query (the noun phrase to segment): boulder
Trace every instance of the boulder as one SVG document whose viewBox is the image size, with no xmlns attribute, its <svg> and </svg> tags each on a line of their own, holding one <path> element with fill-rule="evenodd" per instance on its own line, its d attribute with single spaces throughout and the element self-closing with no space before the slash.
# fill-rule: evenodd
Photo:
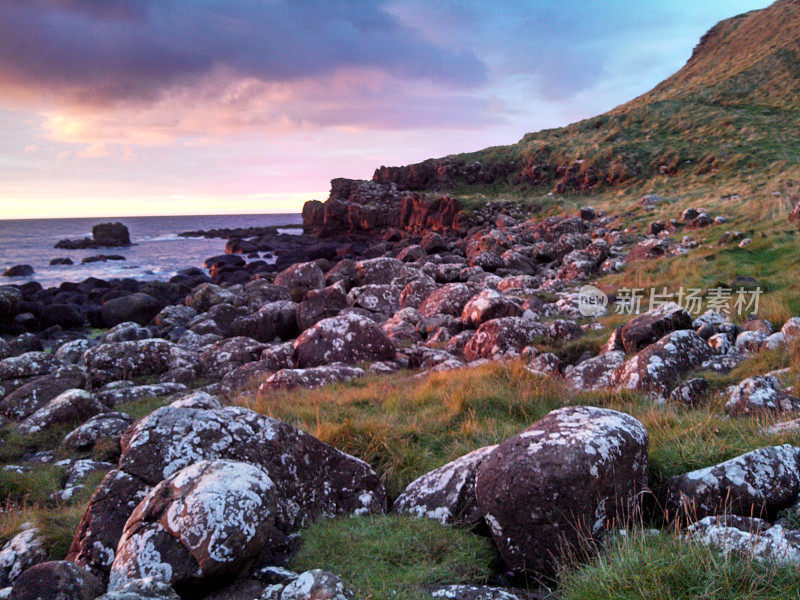
<svg viewBox="0 0 800 600">
<path fill-rule="evenodd" d="M 0 381 L 4 380 L 21 379 L 44 375 L 48 373 L 56 364 L 56 360 L 52 354 L 40 351 L 34 351 L 30 352 L 26 352 L 18 356 L 11 357 L 0 360 Z"/>
<path fill-rule="evenodd" d="M 794 341 L 800 339 L 800 317 L 792 317 L 786 321 L 780 331 L 783 335 L 788 344 Z"/>
<path fill-rule="evenodd" d="M 298 334 L 297 313 L 298 305 L 292 301 L 282 300 L 264 304 L 255 314 L 237 317 L 232 323 L 228 333 L 232 336 L 245 336 L 261 342 L 272 342 L 275 338 L 286 339 L 294 338 Z"/>
<path fill-rule="evenodd" d="M 475 489 L 476 474 L 479 467 L 497 446 L 489 446 L 471 452 L 424 475 L 410 483 L 394 502 L 393 512 L 410 514 L 415 516 L 431 518 L 444 524 L 454 524 L 465 527 L 471 527 L 482 521 L 483 516 L 478 504 Z"/>
<path fill-rule="evenodd" d="M 134 341 L 102 344 L 87 351 L 83 357 L 88 371 L 90 383 L 95 386 L 118 380 L 147 375 L 159 375 L 175 367 L 184 366 L 183 361 L 192 359 L 172 343 L 162 339 L 154 338 Z"/>
<path fill-rule="evenodd" d="M 289 267 L 280 273 L 275 277 L 274 283 L 288 288 L 289 294 L 291 299 L 296 302 L 301 302 L 310 290 L 315 289 L 321 289 L 325 287 L 325 275 L 317 264 L 313 262 L 305 262 L 303 263 L 297 263 Z"/>
<path fill-rule="evenodd" d="M 164 307 L 160 301 L 150 295 L 139 292 L 107 301 L 102 306 L 100 310 L 103 321 L 107 327 L 112 327 L 124 322 L 135 322 L 142 326 L 149 324 L 152 320 Z"/>
<path fill-rule="evenodd" d="M 348 294 L 347 298 L 350 304 L 373 312 L 389 315 L 398 311 L 400 307 L 399 302 L 400 296 L 402 289 L 398 286 L 386 284 L 368 284 L 363 286 L 352 288 Z"/>
<path fill-rule="evenodd" d="M 68 434 L 61 443 L 62 448 L 78 452 L 91 452 L 99 442 L 108 442 L 119 446 L 119 441 L 127 428 L 133 423 L 133 419 L 127 414 L 116 412 L 106 412 L 94 416 Z"/>
<path fill-rule="evenodd" d="M 800 492 L 800 449 L 787 445 L 759 449 L 719 464 L 674 477 L 667 481 L 661 493 L 664 507 L 670 518 L 692 521 L 698 520 L 710 515 L 734 514 L 744 516 L 768 517 L 790 504 Z"/>
<path fill-rule="evenodd" d="M 494 540 L 507 566 L 516 573 L 536 573 L 551 572 L 563 558 L 582 554 L 592 547 L 587 541 L 600 535 L 615 524 L 624 524 L 635 513 L 641 492 L 647 487 L 648 435 L 642 424 L 627 414 L 595 407 L 569 407 L 554 411 L 529 428 L 499 445 L 478 467 L 476 489 L 478 503 L 491 529 Z"/>
<path fill-rule="evenodd" d="M 520 317 L 523 312 L 520 302 L 495 290 L 488 288 L 471 298 L 465 305 L 460 318 L 467 326 L 476 328 L 485 322 L 493 319 L 505 317 Z"/>
<path fill-rule="evenodd" d="M 348 313 L 320 321 L 300 335 L 294 344 L 298 367 L 302 368 L 320 366 L 337 362 L 348 364 L 394 359 L 395 349 L 386 335 L 376 323 L 365 317 L 352 313 Z"/>
<path fill-rule="evenodd" d="M 674 402 L 690 406 L 699 406 L 709 387 L 708 381 L 703 378 L 693 378 L 682 383 L 672 390 L 668 398 L 670 402 Z"/>
<path fill-rule="evenodd" d="M 625 349 L 629 353 L 633 354 L 658 340 L 668 333 L 678 330 L 692 328 L 692 317 L 676 303 L 670 302 L 641 315 L 635 317 L 623 326 L 621 332 L 621 339 Z"/>
<path fill-rule="evenodd" d="M 390 284 L 395 278 L 406 276 L 413 270 L 408 267 L 400 260 L 394 258 L 382 257 L 364 260 L 356 262 L 354 266 L 354 280 L 357 286 L 372 285 L 383 285 Z"/>
<path fill-rule="evenodd" d="M 197 311 L 190 306 L 182 305 L 171 305 L 163 308 L 153 319 L 153 324 L 161 331 L 166 333 L 178 328 L 186 328 L 191 320 L 197 316 Z"/>
<path fill-rule="evenodd" d="M 355 597 L 346 590 L 341 580 L 331 573 L 318 569 L 303 573 L 295 580 L 285 587 L 280 596 L 280 600 L 351 600 Z"/>
<path fill-rule="evenodd" d="M 735 352 L 746 353 L 755 353 L 759 352 L 764 342 L 768 336 L 766 333 L 759 331 L 742 331 L 736 338 L 734 345 Z"/>
<path fill-rule="evenodd" d="M 161 383 L 136 386 L 134 385 L 102 390 L 95 393 L 97 397 L 105 406 L 112 407 L 118 404 L 136 401 L 147 398 L 162 397 L 178 393 L 187 390 L 187 385 L 174 382 L 163 382 Z"/>
<path fill-rule="evenodd" d="M 684 374 L 700 366 L 711 354 L 711 349 L 706 342 L 691 330 L 679 330 L 666 335 L 657 342 L 648 346 L 620 366 L 613 374 L 609 383 L 611 387 L 636 390 L 648 393 L 655 397 L 665 398 Z"/>
<path fill-rule="evenodd" d="M 203 376 L 215 379 L 220 379 L 233 370 L 243 365 L 257 360 L 265 348 L 264 344 L 248 337 L 239 336 L 218 341 L 207 348 L 199 356 L 198 367 Z"/>
<path fill-rule="evenodd" d="M 146 579 L 133 580 L 113 591 L 107 593 L 97 600 L 180 600 L 180 598 L 175 592 L 172 587 L 165 583 L 151 578 Z"/>
<path fill-rule="evenodd" d="M 116 325 L 109 330 L 104 337 L 105 343 L 112 343 L 126 341 L 134 341 L 144 339 L 153 338 L 152 334 L 149 329 L 131 321 L 126 321 Z"/>
<path fill-rule="evenodd" d="M 440 287 L 433 278 L 427 275 L 423 275 L 406 284 L 400 293 L 399 302 L 400 307 L 405 308 L 409 307 L 417 309 L 425 299 Z"/>
<path fill-rule="evenodd" d="M 47 404 L 51 400 L 70 389 L 82 388 L 87 380 L 84 374 L 80 368 L 69 367 L 63 369 L 56 373 L 41 376 L 13 391 L 0 401 L 0 414 L 14 420 L 20 420 L 29 416 Z"/>
<path fill-rule="evenodd" d="M 247 463 L 225 460 L 205 460 L 193 464 L 173 474 L 150 490 L 133 512 L 125 525 L 110 572 L 109 587 L 112 591 L 134 580 L 151 577 L 178 586 L 234 575 L 277 535 L 275 528 L 278 500 L 275 484 L 263 468 Z"/>
<path fill-rule="evenodd" d="M 98 246 L 117 247 L 131 246 L 131 241 L 129 231 L 125 225 L 119 222 L 113 223 L 103 223 L 95 225 L 92 229 L 92 238 Z"/>
<path fill-rule="evenodd" d="M 454 584 L 452 585 L 438 586 L 430 589 L 429 592 L 432 598 L 448 600 L 535 600 L 535 598 L 521 592 L 515 592 L 507 589 L 487 586 L 465 585 Z"/>
<path fill-rule="evenodd" d="M 331 383 L 342 382 L 362 377 L 366 374 L 363 369 L 347 365 L 334 363 L 329 365 L 299 369 L 283 369 L 269 376 L 259 387 L 260 391 L 274 389 L 317 388 Z"/>
<path fill-rule="evenodd" d="M 625 354 L 621 351 L 610 351 L 595 357 L 589 358 L 573 366 L 567 366 L 564 371 L 564 378 L 568 385 L 577 391 L 587 391 L 603 389 L 609 387 L 612 375 L 625 361 Z"/>
<path fill-rule="evenodd" d="M 34 274 L 34 270 L 32 266 L 25 264 L 15 265 L 8 268 L 2 273 L 2 277 L 29 277 Z"/>
<path fill-rule="evenodd" d="M 438 314 L 445 314 L 455 316 L 461 316 L 465 305 L 474 294 L 474 290 L 465 284 L 459 283 L 451 283 L 443 286 L 432 293 L 421 303 L 418 309 L 422 316 L 432 316 Z"/>
<path fill-rule="evenodd" d="M 15 600 L 93 600 L 104 593 L 104 586 L 102 582 L 89 572 L 80 566 L 68 561 L 51 561 L 37 564 L 24 571 L 13 584 L 10 599 Z"/>
<path fill-rule="evenodd" d="M 309 291 L 304 300 L 297 305 L 296 315 L 296 319 L 299 330 L 303 331 L 311 327 L 321 320 L 336 316 L 341 310 L 350 306 L 346 295 L 338 288 L 334 286 L 330 286 L 319 290 L 315 290 Z"/>
<path fill-rule="evenodd" d="M 5 544 L 0 551 L 0 588 L 4 588 L 13 584 L 25 570 L 48 559 L 42 536 L 38 529 L 31 523 L 24 523 L 21 531 Z"/>
<path fill-rule="evenodd" d="M 10 321 L 19 311 L 20 306 L 23 300 L 22 295 L 17 288 L 10 286 L 0 286 L 0 322 L 5 321 Z"/>
<path fill-rule="evenodd" d="M 65 343 L 59 346 L 54 353 L 56 360 L 64 364 L 74 364 L 79 362 L 84 354 L 92 345 L 90 341 L 85 339 L 77 339 Z M 81 387 L 79 386 L 71 386 L 74 387 Z"/>
<path fill-rule="evenodd" d="M 800 400 L 783 390 L 780 382 L 775 376 L 769 375 L 748 378 L 739 383 L 731 393 L 729 398 L 725 405 L 725 412 L 732 415 L 746 415 L 758 413 L 794 412 L 800 410 Z"/>
<path fill-rule="evenodd" d="M 796 567 L 800 566 L 800 531 L 785 528 L 780 525 L 772 525 L 764 520 L 733 515 L 725 516 L 709 516 L 687 527 L 686 538 L 691 541 L 712 547 L 726 555 L 731 554 L 773 564 Z"/>
<path fill-rule="evenodd" d="M 526 347 L 532 344 L 537 338 L 545 336 L 548 328 L 540 322 L 520 317 L 505 317 L 488 321 L 482 324 L 464 348 L 464 356 L 469 361 L 481 359 L 494 359 L 517 355 Z"/>
<path fill-rule="evenodd" d="M 231 303 L 235 301 L 236 297 L 233 293 L 219 286 L 209 283 L 203 283 L 194 289 L 190 294 L 186 296 L 184 304 L 199 313 L 205 313 L 212 306 L 223 303 Z"/>
<path fill-rule="evenodd" d="M 72 389 L 66 391 L 55 398 L 21 422 L 18 427 L 21 433 L 28 435 L 44 430 L 54 425 L 75 422 L 83 422 L 91 417 L 107 410 L 106 406 L 95 396 L 88 391 L 77 389 Z"/>
</svg>

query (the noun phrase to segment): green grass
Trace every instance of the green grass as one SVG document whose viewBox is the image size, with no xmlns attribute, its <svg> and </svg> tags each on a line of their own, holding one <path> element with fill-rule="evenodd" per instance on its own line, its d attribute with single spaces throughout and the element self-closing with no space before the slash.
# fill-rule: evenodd
<svg viewBox="0 0 800 600">
<path fill-rule="evenodd" d="M 561 572 L 559 598 L 567 600 L 784 600 L 800 598 L 800 581 L 795 567 L 764 564 L 745 557 L 724 557 L 710 548 L 682 541 L 669 534 L 644 535 L 635 534 L 611 544 L 607 551 L 588 564 Z"/>
<path fill-rule="evenodd" d="M 567 405 L 594 405 L 630 413 L 644 424 L 650 436 L 650 478 L 652 486 L 658 486 L 669 477 L 714 464 L 767 445 L 789 442 L 800 445 L 800 436 L 766 436 L 763 427 L 786 417 L 766 416 L 731 419 L 721 418 L 724 398 L 713 397 L 705 407 L 691 408 L 678 405 L 658 406 L 638 394 L 627 392 L 574 393 L 557 379 L 535 376 L 526 371 L 520 362 L 504 364 L 494 364 L 417 379 L 403 373 L 386 377 L 372 377 L 315 390 L 277 391 L 263 392 L 254 398 L 242 397 L 239 403 L 269 415 L 295 424 L 336 447 L 369 462 L 382 477 L 392 499 L 413 479 L 474 449 L 501 442 L 528 427 L 552 410 Z"/>
<path fill-rule="evenodd" d="M 414 600 L 431 597 L 420 590 L 428 586 L 453 583 L 476 584 L 484 583 L 491 575 L 496 556 L 488 540 L 472 533 L 443 525 L 431 520 L 392 515 L 388 516 L 354 517 L 318 521 L 301 532 L 301 548 L 289 565 L 297 572 L 317 568 L 329 571 L 341 577 L 347 587 L 356 591 L 359 597 L 374 600 Z"/>
</svg>

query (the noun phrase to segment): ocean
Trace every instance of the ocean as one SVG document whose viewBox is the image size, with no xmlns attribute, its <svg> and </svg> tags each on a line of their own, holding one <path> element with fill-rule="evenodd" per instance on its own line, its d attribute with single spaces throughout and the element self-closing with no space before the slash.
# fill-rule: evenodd
<svg viewBox="0 0 800 600">
<path fill-rule="evenodd" d="M 185 238 L 177 236 L 180 232 L 221 228 L 256 227 L 290 225 L 302 223 L 301 214 L 266 214 L 262 215 L 237 215 L 138 217 L 15 220 L 0 220 L 0 273 L 12 265 L 29 264 L 35 269 L 31 277 L 0 277 L 0 285 L 38 281 L 43 287 L 54 287 L 65 281 L 78 282 L 90 277 L 103 279 L 122 278 L 166 280 L 182 269 L 193 266 L 200 267 L 206 258 L 224 253 L 226 239 Z M 84 250 L 66 250 L 53 248 L 60 239 L 91 237 L 92 226 L 99 223 L 120 221 L 128 227 L 133 245 L 127 248 L 107 248 Z M 81 264 L 82 258 L 100 254 L 111 254 L 124 256 L 126 260 Z M 69 257 L 76 264 L 61 266 L 49 266 L 52 258 Z M 299 229 L 288 229 L 282 233 L 299 233 Z"/>
</svg>

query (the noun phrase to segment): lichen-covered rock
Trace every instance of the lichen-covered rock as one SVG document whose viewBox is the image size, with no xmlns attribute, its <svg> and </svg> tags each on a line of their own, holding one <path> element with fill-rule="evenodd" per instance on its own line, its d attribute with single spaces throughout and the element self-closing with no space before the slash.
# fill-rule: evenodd
<svg viewBox="0 0 800 600">
<path fill-rule="evenodd" d="M 0 401 L 0 414 L 14 420 L 20 420 L 29 416 L 41 408 L 54 398 L 68 390 L 85 387 L 86 377 L 82 369 L 70 366 L 61 369 L 57 372 L 39 377 L 13 391 Z"/>
<path fill-rule="evenodd" d="M 239 336 L 222 340 L 213 344 L 201 353 L 199 359 L 199 369 L 204 376 L 215 379 L 220 379 L 233 370 L 243 365 L 258 360 L 266 346 L 262 343 L 250 337 Z"/>
<path fill-rule="evenodd" d="M 484 322 L 464 348 L 464 355 L 467 360 L 492 359 L 518 355 L 524 348 L 530 345 L 538 338 L 546 335 L 547 327 L 540 322 L 520 317 L 505 317 Z"/>
<path fill-rule="evenodd" d="M 135 386 L 129 386 L 98 391 L 96 395 L 99 400 L 107 406 L 113 407 L 117 404 L 136 401 L 142 399 L 169 395 L 178 393 L 187 390 L 187 385 L 173 382 L 163 382 L 165 383 L 150 384 Z"/>
<path fill-rule="evenodd" d="M 337 286 L 331 286 L 318 290 L 314 290 L 310 291 L 302 302 L 297 306 L 296 315 L 297 324 L 300 331 L 304 331 L 321 320 L 336 316 L 342 310 L 350 305 L 346 295 Z"/>
<path fill-rule="evenodd" d="M 520 302 L 489 287 L 471 298 L 465 305 L 461 315 L 462 322 L 471 327 L 476 328 L 483 323 L 493 319 L 505 317 L 519 317 L 524 313 Z"/>
<path fill-rule="evenodd" d="M 622 365 L 625 360 L 625 354 L 621 351 L 610 351 L 595 357 L 587 359 L 573 366 L 567 366 L 564 371 L 564 379 L 574 390 L 586 391 L 603 389 L 608 387 L 612 376 L 615 370 Z"/>
<path fill-rule="evenodd" d="M 103 344 L 89 350 L 85 353 L 84 360 L 88 371 L 90 383 L 94 386 L 99 386 L 112 381 L 147 375 L 159 375 L 177 366 L 183 366 L 182 355 L 174 344 L 164 339 L 153 338 L 141 340 Z"/>
<path fill-rule="evenodd" d="M 21 422 L 18 427 L 20 432 L 29 435 L 41 431 L 58 424 L 85 421 L 91 417 L 108 410 L 107 406 L 102 403 L 96 396 L 87 391 L 78 389 L 71 389 L 61 394 Z"/>
<path fill-rule="evenodd" d="M 753 558 L 759 561 L 800 567 L 800 531 L 785 528 L 779 525 L 772 526 L 764 520 L 733 515 L 725 516 L 708 516 L 687 528 L 686 536 L 689 540 L 709 546 L 721 551 L 724 555 L 733 554 L 742 557 Z"/>
<path fill-rule="evenodd" d="M 693 378 L 682 383 L 672 390 L 669 396 L 669 402 L 675 402 L 689 406 L 698 406 L 705 395 L 709 387 L 708 381 L 703 378 Z"/>
<path fill-rule="evenodd" d="M 275 534 L 275 522 L 278 509 L 275 485 L 265 470 L 252 464 L 227 460 L 197 462 L 175 473 L 153 488 L 138 505 L 126 523 L 110 572 L 109 587 L 112 591 L 135 579 L 152 577 L 171 584 L 185 584 L 197 580 L 236 574 Z"/>
<path fill-rule="evenodd" d="M 432 316 L 438 314 L 446 314 L 454 316 L 461 316 L 465 305 L 475 293 L 468 285 L 460 283 L 450 283 L 434 291 L 422 302 L 418 308 L 420 314 L 424 317 Z"/>
<path fill-rule="evenodd" d="M 116 325 L 109 330 L 104 337 L 105 343 L 111 343 L 127 341 L 132 341 L 151 338 L 153 337 L 149 329 L 134 322 L 126 321 Z"/>
<path fill-rule="evenodd" d="M 800 338 L 800 317 L 792 317 L 786 321 L 780 331 L 783 335 L 788 344 Z"/>
<path fill-rule="evenodd" d="M 44 375 L 50 372 L 52 368 L 56 366 L 56 360 L 52 354 L 40 351 L 26 352 L 18 356 L 11 357 L 0 360 L 0 380 L 9 380 L 27 378 Z"/>
<path fill-rule="evenodd" d="M 99 441 L 104 441 L 117 443 L 126 429 L 133 423 L 133 419 L 125 413 L 113 412 L 99 414 L 91 418 L 67 435 L 61 443 L 62 448 L 80 452 L 92 451 Z"/>
<path fill-rule="evenodd" d="M 181 600 L 170 585 L 150 577 L 145 579 L 135 579 L 113 591 L 106 593 L 97 600 Z"/>
<path fill-rule="evenodd" d="M 12 585 L 24 571 L 36 564 L 47 561 L 47 553 L 42 536 L 38 529 L 31 523 L 25 523 L 21 531 L 5 544 L 0 551 L 0 588 Z"/>
<path fill-rule="evenodd" d="M 9 321 L 16 315 L 23 300 L 21 292 L 17 288 L 10 286 L 0 286 L 0 321 Z"/>
<path fill-rule="evenodd" d="M 789 505 L 800 492 L 800 449 L 787 445 L 759 449 L 716 465 L 674 477 L 666 482 L 663 492 L 664 506 L 670 517 L 691 521 L 698 520 L 710 515 L 734 514 L 744 516 L 767 516 Z"/>
<path fill-rule="evenodd" d="M 394 316 L 385 322 L 381 327 L 392 343 L 398 346 L 408 343 L 413 343 L 419 341 L 421 336 L 416 327 L 422 318 L 418 311 L 413 308 L 409 307 L 398 310 Z"/>
<path fill-rule="evenodd" d="M 198 314 L 196 310 L 189 306 L 183 305 L 171 305 L 162 309 L 153 319 L 153 324 L 162 331 L 167 332 L 171 331 L 177 328 L 185 328 Z"/>
<path fill-rule="evenodd" d="M 325 278 L 324 274 L 318 265 L 313 262 L 295 263 L 294 264 L 278 274 L 275 278 L 274 283 L 288 288 L 290 297 L 294 302 L 301 302 L 310 290 L 315 289 L 321 289 L 325 287 Z"/>
<path fill-rule="evenodd" d="M 113 470 L 106 475 L 92 496 L 71 545 L 67 559 L 85 566 L 98 575 L 106 577 L 114 559 L 117 546 L 128 518 L 150 488 L 144 481 L 120 470 Z"/>
<path fill-rule="evenodd" d="M 758 413 L 783 412 L 792 412 L 800 410 L 800 399 L 795 397 L 783 390 L 780 381 L 774 375 L 766 375 L 752 377 L 744 380 L 735 387 L 725 405 L 725 412 L 732 415 L 744 415 Z"/>
<path fill-rule="evenodd" d="M 637 508 L 639 494 L 647 487 L 648 435 L 642 424 L 627 414 L 595 407 L 569 407 L 554 411 L 529 428 L 499 445 L 479 466 L 476 486 L 477 498 L 501 555 L 510 569 L 519 573 L 535 573 L 551 571 L 568 552 L 584 552 L 586 539 L 599 536 L 605 529 L 630 517 Z"/>
<path fill-rule="evenodd" d="M 525 364 L 525 369 L 529 372 L 536 375 L 543 376 L 560 375 L 561 370 L 563 365 L 561 360 L 555 353 L 542 353 L 534 356 Z"/>
<path fill-rule="evenodd" d="M 395 501 L 393 507 L 394 512 L 411 514 L 415 516 L 431 518 L 445 524 L 457 524 L 461 526 L 471 526 L 480 522 L 482 518 L 475 491 L 475 480 L 478 467 L 497 446 L 490 446 L 473 451 L 422 476 L 410 483 Z"/>
<path fill-rule="evenodd" d="M 464 585 L 446 585 L 436 587 L 429 590 L 430 595 L 434 598 L 442 600 L 527 600 L 528 596 L 511 591 L 506 589 L 486 586 Z"/>
<path fill-rule="evenodd" d="M 768 336 L 766 333 L 759 331 L 742 331 L 736 338 L 734 348 L 737 352 L 748 353 L 757 353 Z"/>
<path fill-rule="evenodd" d="M 358 367 L 334 363 L 334 364 L 302 369 L 283 369 L 271 375 L 259 386 L 259 390 L 263 391 L 271 389 L 285 389 L 306 388 L 311 389 L 324 386 L 330 383 L 349 381 L 364 376 L 364 370 Z"/>
<path fill-rule="evenodd" d="M 424 274 L 406 284 L 402 290 L 399 297 L 399 305 L 403 308 L 410 307 L 416 309 L 435 291 L 441 286 L 431 277 Z"/>
<path fill-rule="evenodd" d="M 203 283 L 194 289 L 190 294 L 186 296 L 184 303 L 198 314 L 206 312 L 213 306 L 224 303 L 233 303 L 236 299 L 235 294 L 221 287 L 211 283 Z"/>
<path fill-rule="evenodd" d="M 10 599 L 15 600 L 93 600 L 104 593 L 104 587 L 101 581 L 89 572 L 80 566 L 68 561 L 53 561 L 36 564 L 25 571 L 17 578 L 12 587 Z"/>
<path fill-rule="evenodd" d="M 65 343 L 58 347 L 54 353 L 56 360 L 66 365 L 79 363 L 84 353 L 92 346 L 88 339 L 76 339 Z"/>
<path fill-rule="evenodd" d="M 414 271 L 409 266 L 404 265 L 402 261 L 394 258 L 384 257 L 362 260 L 355 263 L 354 268 L 354 277 L 355 283 L 359 286 L 370 285 L 374 284 L 378 285 L 389 284 L 396 278 L 408 277 Z"/>
<path fill-rule="evenodd" d="M 630 353 L 635 353 L 658 340 L 668 333 L 678 330 L 691 328 L 692 320 L 690 315 L 676 303 L 670 302 L 632 319 L 621 328 L 621 340 L 626 350 Z"/>
<path fill-rule="evenodd" d="M 280 596 L 280 600 L 351 600 L 354 596 L 346 590 L 341 580 L 333 574 L 319 569 L 315 569 L 301 574 L 297 579 L 286 586 Z"/>
<path fill-rule="evenodd" d="M 348 364 L 394 359 L 395 353 L 394 347 L 386 335 L 376 323 L 365 317 L 351 312 L 335 317 L 322 320 L 301 334 L 294 343 L 297 365 L 302 368 L 320 366 L 337 362 Z"/>
<path fill-rule="evenodd" d="M 348 301 L 354 306 L 383 314 L 392 314 L 398 311 L 400 307 L 400 296 L 402 289 L 398 286 L 387 284 L 370 284 L 359 287 L 356 287 L 350 290 L 347 297 Z"/>
<path fill-rule="evenodd" d="M 679 330 L 666 335 L 657 342 L 648 346 L 620 366 L 611 377 L 610 386 L 623 389 L 630 389 L 646 392 L 656 397 L 665 398 L 675 386 L 683 374 L 696 368 L 711 355 L 711 350 L 707 343 L 692 330 Z"/>
</svg>

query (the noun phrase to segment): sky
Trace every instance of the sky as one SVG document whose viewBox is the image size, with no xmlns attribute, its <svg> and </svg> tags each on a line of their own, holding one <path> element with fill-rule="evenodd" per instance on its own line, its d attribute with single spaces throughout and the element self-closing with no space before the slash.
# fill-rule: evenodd
<svg viewBox="0 0 800 600">
<path fill-rule="evenodd" d="M 651 88 L 685 64 L 701 35 L 720 20 L 770 4 L 759 0 L 510 0 L 505 2 L 455 0 L 0 0 L 0 218 L 299 212 L 305 199 L 325 199 L 332 177 L 370 178 L 376 166 L 401 164 L 518 141 L 527 132 L 563 125 L 607 111 Z"/>
</svg>

